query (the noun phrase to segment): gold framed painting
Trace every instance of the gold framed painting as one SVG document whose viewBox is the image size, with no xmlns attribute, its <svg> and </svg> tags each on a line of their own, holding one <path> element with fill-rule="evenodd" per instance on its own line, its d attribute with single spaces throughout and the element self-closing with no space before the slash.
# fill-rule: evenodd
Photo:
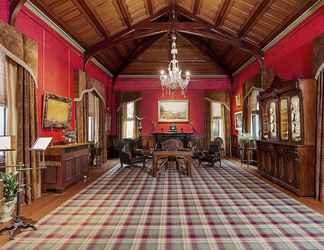
<svg viewBox="0 0 324 250">
<path fill-rule="evenodd" d="M 44 97 L 43 114 L 43 128 L 69 128 L 71 124 L 72 108 L 72 100 L 73 99 L 64 97 L 49 93 L 45 93 Z"/>
<path fill-rule="evenodd" d="M 234 121 L 235 129 L 239 131 L 241 134 L 242 130 L 243 116 L 243 115 L 242 111 L 238 111 L 240 112 L 235 112 L 234 115 Z"/>
<path fill-rule="evenodd" d="M 187 100 L 160 100 L 158 103 L 158 121 L 161 122 L 189 122 L 189 101 Z"/>
</svg>

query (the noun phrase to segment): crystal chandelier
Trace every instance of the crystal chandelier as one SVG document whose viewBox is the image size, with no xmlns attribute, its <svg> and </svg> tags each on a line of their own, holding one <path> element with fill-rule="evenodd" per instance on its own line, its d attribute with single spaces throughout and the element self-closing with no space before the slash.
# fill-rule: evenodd
<svg viewBox="0 0 324 250">
<path fill-rule="evenodd" d="M 180 94 L 185 95 L 185 89 L 188 87 L 190 79 L 190 72 L 186 70 L 185 77 L 184 79 L 182 76 L 182 71 L 179 67 L 179 64 L 177 59 L 176 58 L 178 51 L 176 47 L 176 37 L 174 34 L 172 37 L 172 44 L 171 51 L 172 59 L 169 64 L 167 73 L 163 70 L 161 71 L 160 76 L 161 85 L 163 92 L 167 90 L 170 95 L 172 91 L 173 91 L 180 87 L 182 93 Z"/>
</svg>

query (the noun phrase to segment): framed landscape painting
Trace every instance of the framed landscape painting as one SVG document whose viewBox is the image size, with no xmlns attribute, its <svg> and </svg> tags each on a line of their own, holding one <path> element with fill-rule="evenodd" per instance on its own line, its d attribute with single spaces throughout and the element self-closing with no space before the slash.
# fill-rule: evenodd
<svg viewBox="0 0 324 250">
<path fill-rule="evenodd" d="M 158 121 L 161 122 L 188 122 L 189 120 L 189 104 L 188 100 L 160 100 L 158 103 Z"/>
</svg>

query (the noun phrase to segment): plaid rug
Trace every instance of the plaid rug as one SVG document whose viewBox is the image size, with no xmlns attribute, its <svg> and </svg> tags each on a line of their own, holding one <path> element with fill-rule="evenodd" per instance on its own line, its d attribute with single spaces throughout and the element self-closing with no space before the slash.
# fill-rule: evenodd
<svg viewBox="0 0 324 250">
<path fill-rule="evenodd" d="M 193 174 L 192 178 L 186 176 L 171 168 L 160 173 L 158 178 L 153 178 L 145 171 L 139 168 L 127 168 L 117 172 L 114 176 L 104 175 L 95 183 L 78 194 L 37 223 L 38 230 L 22 233 L 13 241 L 4 246 L 4 249 L 136 249 L 142 250 L 147 249 L 153 250 L 158 249 L 324 249 L 324 217 L 315 212 L 245 171 L 232 166 L 230 162 L 225 161 L 222 168 L 218 167 L 193 167 Z"/>
</svg>

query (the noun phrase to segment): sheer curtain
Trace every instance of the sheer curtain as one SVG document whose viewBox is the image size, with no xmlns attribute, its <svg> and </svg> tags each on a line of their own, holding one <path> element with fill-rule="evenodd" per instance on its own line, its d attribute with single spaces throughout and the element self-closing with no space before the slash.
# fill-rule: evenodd
<svg viewBox="0 0 324 250">
<path fill-rule="evenodd" d="M 18 115 L 17 106 L 16 94 L 18 75 L 18 65 L 10 59 L 8 57 L 5 63 L 5 72 L 6 72 L 5 76 L 6 104 L 7 111 L 6 134 L 9 135 L 17 135 L 17 113 Z M 16 151 L 12 151 L 10 152 L 6 152 L 6 158 L 5 156 L 7 166 L 12 166 L 16 165 Z"/>
</svg>

